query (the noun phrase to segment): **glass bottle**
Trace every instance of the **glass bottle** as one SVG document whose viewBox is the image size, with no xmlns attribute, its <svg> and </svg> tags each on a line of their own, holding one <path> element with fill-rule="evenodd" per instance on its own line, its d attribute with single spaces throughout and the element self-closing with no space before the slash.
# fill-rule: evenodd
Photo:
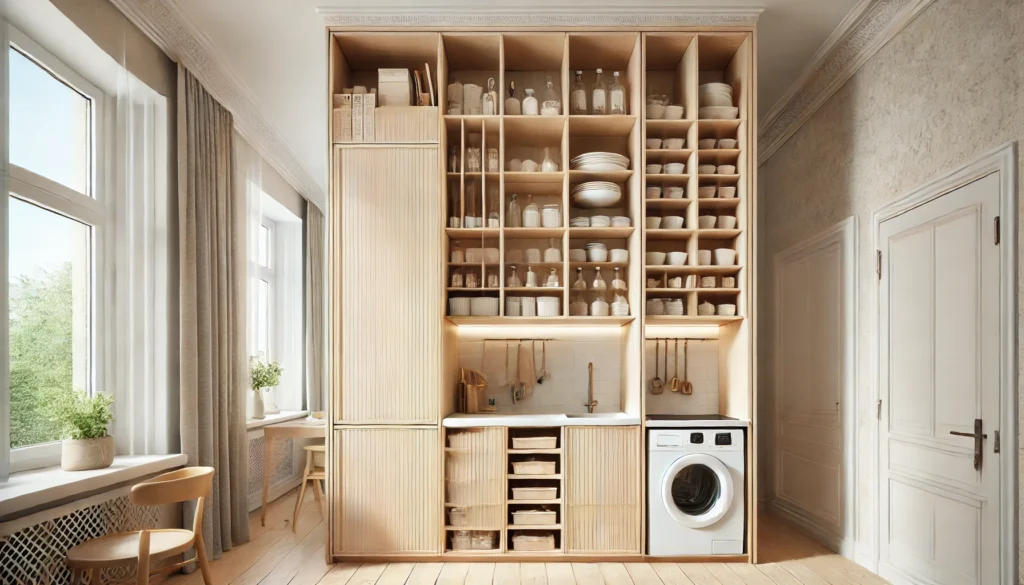
<svg viewBox="0 0 1024 585">
<path fill-rule="evenodd" d="M 500 228 L 500 215 L 498 210 L 499 204 L 499 191 L 497 186 L 489 185 L 488 189 L 486 205 L 488 210 L 487 215 L 487 228 Z"/>
<path fill-rule="evenodd" d="M 601 274 L 600 267 L 597 267 L 595 277 L 592 283 L 592 289 L 596 291 L 603 291 L 607 290 L 607 283 L 603 278 Z"/>
<path fill-rule="evenodd" d="M 510 288 L 515 288 L 522 287 L 522 282 L 517 273 L 515 264 L 509 267 L 511 273 L 508 279 L 507 286 Z"/>
<path fill-rule="evenodd" d="M 498 114 L 497 105 L 498 96 L 495 87 L 495 82 L 494 78 L 489 78 L 487 92 L 482 95 L 481 100 L 481 111 L 483 115 L 494 115 Z"/>
<path fill-rule="evenodd" d="M 463 274 L 461 270 L 455 270 L 452 274 L 450 287 L 455 288 L 462 288 L 464 283 Z"/>
<path fill-rule="evenodd" d="M 516 194 L 512 194 L 507 213 L 506 218 L 507 227 L 512 227 L 514 228 L 521 227 L 522 213 L 519 203 L 518 203 Z"/>
<path fill-rule="evenodd" d="M 522 115 L 539 115 L 538 101 L 534 96 L 534 90 L 527 88 L 525 92 L 527 96 L 522 102 Z"/>
<path fill-rule="evenodd" d="M 553 87 L 553 82 L 551 76 L 547 76 L 545 89 L 543 89 L 541 107 L 541 115 L 548 116 L 557 116 L 561 115 L 561 104 L 560 97 Z"/>
<path fill-rule="evenodd" d="M 555 288 L 559 287 L 559 280 L 556 268 L 552 268 L 547 278 L 545 286 L 548 287 Z"/>
<path fill-rule="evenodd" d="M 549 147 L 544 147 L 544 158 L 542 162 L 541 169 L 544 172 L 556 172 L 560 169 L 558 163 L 553 160 L 550 156 L 549 151 Z"/>
<path fill-rule="evenodd" d="M 449 172 L 456 173 L 460 171 L 459 167 L 460 159 L 460 145 L 453 145 L 451 149 L 451 153 L 449 159 Z"/>
<path fill-rule="evenodd" d="M 586 284 L 583 279 L 582 272 L 583 268 L 577 268 L 577 277 L 571 288 L 570 299 L 570 316 L 587 316 L 589 308 L 584 296 L 584 292 L 586 289 Z"/>
<path fill-rule="evenodd" d="M 504 115 L 521 115 L 522 112 L 521 107 L 521 103 L 519 99 L 516 95 L 516 91 L 514 81 L 509 81 L 508 97 L 505 101 L 504 108 Z"/>
<path fill-rule="evenodd" d="M 613 71 L 613 82 L 608 91 L 608 95 L 610 104 L 610 113 L 614 115 L 617 114 L 626 114 L 625 99 L 625 88 L 620 82 L 620 75 L 619 71 Z"/>
<path fill-rule="evenodd" d="M 572 290 L 576 293 L 580 294 L 582 300 L 582 293 L 587 290 L 587 285 L 583 278 L 583 267 L 577 267 L 577 277 L 572 286 Z"/>
<path fill-rule="evenodd" d="M 591 113 L 595 115 L 604 115 L 608 114 L 607 93 L 607 87 L 603 79 L 602 69 L 597 69 L 595 81 L 591 93 Z"/>
<path fill-rule="evenodd" d="M 583 81 L 583 73 L 580 69 L 575 72 L 575 79 L 571 89 L 570 99 L 571 105 L 571 114 L 578 115 L 584 115 L 589 114 L 587 94 L 587 88 Z"/>
<path fill-rule="evenodd" d="M 532 270 L 532 266 L 528 265 L 526 277 L 525 286 L 533 288 L 538 286 L 537 274 Z"/>
<path fill-rule="evenodd" d="M 459 241 L 457 239 L 453 244 L 451 251 L 451 257 L 450 261 L 453 263 L 464 263 L 464 254 Z"/>
<path fill-rule="evenodd" d="M 620 273 L 621 268 L 617 267 L 614 270 L 614 275 L 612 283 L 612 289 L 616 294 L 616 301 L 622 293 L 626 292 L 627 288 L 626 282 L 621 278 Z"/>
</svg>

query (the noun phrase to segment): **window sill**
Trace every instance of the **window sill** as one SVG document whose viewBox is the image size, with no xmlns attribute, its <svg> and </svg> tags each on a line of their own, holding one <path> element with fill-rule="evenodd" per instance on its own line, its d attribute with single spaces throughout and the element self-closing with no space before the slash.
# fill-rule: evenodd
<svg viewBox="0 0 1024 585">
<path fill-rule="evenodd" d="M 15 473 L 11 475 L 7 483 L 0 483 L 0 519 L 19 516 L 24 513 L 46 508 L 63 501 L 78 499 L 107 488 L 149 475 L 185 465 L 187 458 L 184 454 L 167 455 L 117 456 L 110 467 L 98 470 L 67 472 L 57 466 Z"/>
<path fill-rule="evenodd" d="M 246 430 L 252 430 L 283 422 L 304 418 L 308 416 L 309 411 L 304 410 L 302 411 L 283 411 L 279 413 L 267 415 L 264 419 L 247 419 L 246 424 Z"/>
</svg>

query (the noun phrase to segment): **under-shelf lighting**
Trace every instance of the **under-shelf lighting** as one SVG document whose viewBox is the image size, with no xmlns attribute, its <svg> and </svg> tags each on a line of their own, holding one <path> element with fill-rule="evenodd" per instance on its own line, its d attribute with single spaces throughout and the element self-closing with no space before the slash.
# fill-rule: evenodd
<svg viewBox="0 0 1024 585">
<path fill-rule="evenodd" d="M 538 339 L 542 338 L 556 340 L 602 339 L 612 340 L 620 339 L 622 334 L 622 327 L 614 324 L 596 324 L 585 327 L 574 327 L 550 325 L 503 325 L 499 326 L 489 325 L 474 325 L 460 325 L 457 329 L 460 340 L 466 341 L 488 339 Z"/>
<path fill-rule="evenodd" d="M 715 325 L 647 325 L 645 332 L 646 339 L 665 338 L 696 338 L 719 339 L 719 327 Z"/>
</svg>

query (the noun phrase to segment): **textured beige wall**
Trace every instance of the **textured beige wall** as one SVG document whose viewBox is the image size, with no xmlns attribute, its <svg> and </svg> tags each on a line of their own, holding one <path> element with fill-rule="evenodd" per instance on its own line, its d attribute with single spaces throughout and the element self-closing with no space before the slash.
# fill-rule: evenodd
<svg viewBox="0 0 1024 585">
<path fill-rule="evenodd" d="M 856 465 L 861 478 L 872 460 L 869 435 L 876 410 L 870 399 L 873 380 L 872 340 L 874 335 L 874 253 L 871 230 L 871 212 L 937 177 L 962 166 L 990 150 L 1024 136 L 1024 0 L 937 0 L 865 65 L 760 170 L 760 201 L 765 215 L 760 226 L 761 247 L 759 288 L 760 342 L 759 347 L 760 385 L 766 412 L 772 412 L 773 279 L 771 262 L 774 254 L 808 238 L 854 214 L 857 218 L 858 321 L 857 414 L 859 441 Z M 856 494 L 856 534 L 858 554 L 870 554 L 874 539 L 872 518 L 875 490 L 861 479 Z"/>
</svg>

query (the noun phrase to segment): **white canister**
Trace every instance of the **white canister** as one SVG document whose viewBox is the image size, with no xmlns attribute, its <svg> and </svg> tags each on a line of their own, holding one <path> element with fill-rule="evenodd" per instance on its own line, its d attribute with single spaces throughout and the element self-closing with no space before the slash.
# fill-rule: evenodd
<svg viewBox="0 0 1024 585">
<path fill-rule="evenodd" d="M 545 249 L 543 257 L 543 261 L 546 263 L 559 263 L 562 261 L 561 254 L 561 249 L 552 247 Z"/>
<path fill-rule="evenodd" d="M 579 301 L 577 302 L 570 303 L 569 308 L 570 312 L 570 316 L 588 316 L 588 304 L 584 301 Z"/>
<path fill-rule="evenodd" d="M 528 269 L 525 285 L 527 287 L 538 287 L 538 281 L 537 274 L 530 269 Z"/>
<path fill-rule="evenodd" d="M 536 297 L 522 297 L 522 317 L 537 317 L 537 310 Z"/>
<path fill-rule="evenodd" d="M 464 251 L 460 248 L 458 249 L 453 249 L 451 252 L 451 263 L 464 263 Z"/>
<path fill-rule="evenodd" d="M 506 307 L 505 316 L 516 317 L 522 316 L 522 297 L 506 297 Z"/>
<path fill-rule="evenodd" d="M 548 205 L 545 205 L 542 209 L 541 223 L 544 228 L 552 228 L 561 227 L 562 224 L 560 214 L 559 206 L 556 204 L 552 204 Z"/>
<path fill-rule="evenodd" d="M 530 264 L 538 264 L 542 262 L 542 258 L 540 249 L 536 248 L 531 248 L 526 250 L 525 255 L 525 261 Z"/>
<path fill-rule="evenodd" d="M 541 227 L 541 222 L 540 213 L 535 209 L 525 209 L 522 214 L 522 227 L 531 228 Z"/>
<path fill-rule="evenodd" d="M 599 297 L 592 302 L 590 309 L 591 316 L 609 316 L 609 304 L 604 299 Z"/>
</svg>

